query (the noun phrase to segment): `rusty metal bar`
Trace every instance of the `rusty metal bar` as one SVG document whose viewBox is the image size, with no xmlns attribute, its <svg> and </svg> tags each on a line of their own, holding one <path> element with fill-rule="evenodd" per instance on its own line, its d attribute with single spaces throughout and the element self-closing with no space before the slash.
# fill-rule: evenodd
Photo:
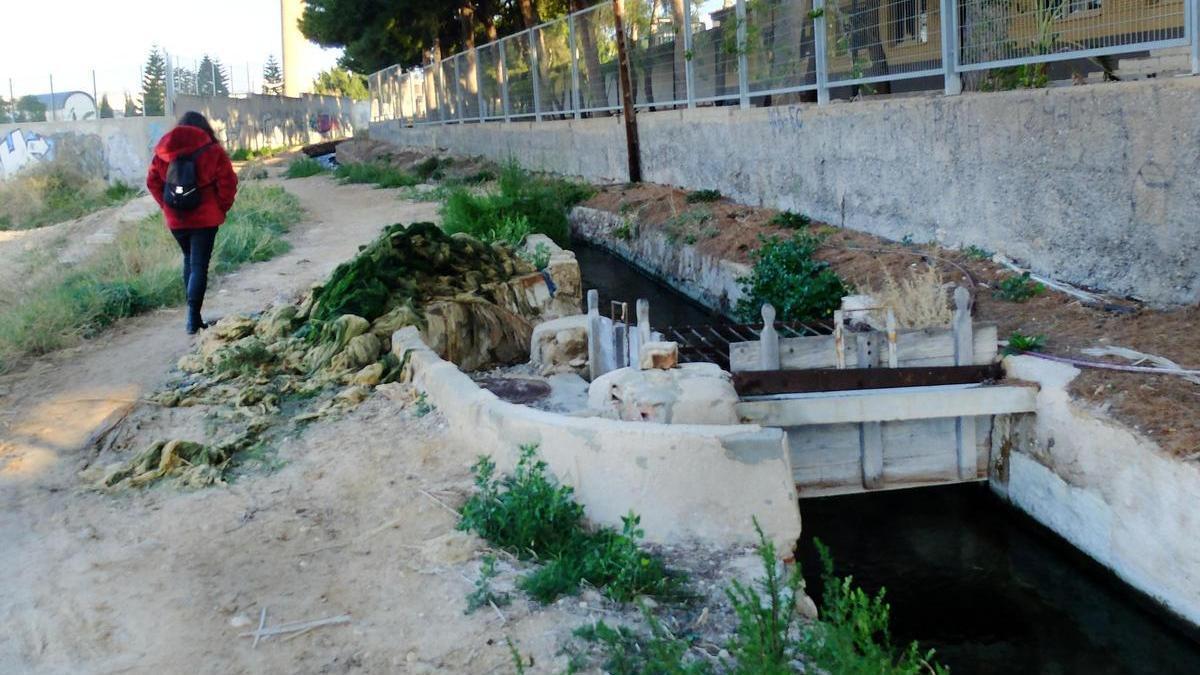
<svg viewBox="0 0 1200 675">
<path fill-rule="evenodd" d="M 999 364 L 966 366 L 882 368 L 820 369 L 799 370 L 749 371 L 734 373 L 733 378 L 735 388 L 741 396 L 753 396 L 792 393 L 806 393 L 977 383 L 1003 379 L 1003 370 Z"/>
</svg>

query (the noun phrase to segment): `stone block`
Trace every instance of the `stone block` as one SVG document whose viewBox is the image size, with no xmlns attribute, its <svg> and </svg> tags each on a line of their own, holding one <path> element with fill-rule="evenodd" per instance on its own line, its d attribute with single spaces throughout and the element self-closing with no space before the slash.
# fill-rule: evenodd
<svg viewBox="0 0 1200 675">
<path fill-rule="evenodd" d="M 639 421 L 669 424 L 737 424 L 739 420 L 736 410 L 738 398 L 730 375 L 714 364 L 702 363 L 687 363 L 670 370 L 639 370 L 624 368 L 609 372 L 593 381 L 589 389 L 589 407 L 605 416 L 627 421 Z"/>
<path fill-rule="evenodd" d="M 662 370 L 669 370 L 677 367 L 679 363 L 679 348 L 677 342 L 666 341 L 662 342 L 648 342 L 639 347 L 639 367 L 643 370 L 655 369 Z"/>
<path fill-rule="evenodd" d="M 543 375 L 548 375 L 568 373 L 585 374 L 587 370 L 587 315 L 573 315 L 545 322 L 535 326 L 532 333 L 530 351 L 531 363 Z"/>
</svg>

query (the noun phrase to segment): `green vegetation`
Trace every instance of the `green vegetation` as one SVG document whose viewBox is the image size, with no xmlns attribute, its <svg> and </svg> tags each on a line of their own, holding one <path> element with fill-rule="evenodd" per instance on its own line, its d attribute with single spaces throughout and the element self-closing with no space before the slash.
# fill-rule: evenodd
<svg viewBox="0 0 1200 675">
<path fill-rule="evenodd" d="M 333 96 L 348 97 L 356 101 L 365 101 L 370 96 L 366 76 L 351 72 L 342 68 L 335 67 L 318 74 L 313 83 L 313 93 Z"/>
<path fill-rule="evenodd" d="M 630 218 L 627 217 L 623 219 L 622 223 L 613 230 L 613 234 L 616 238 L 624 241 L 628 241 L 632 239 L 636 236 L 636 226 Z"/>
<path fill-rule="evenodd" d="M 327 172 L 325 167 L 318 161 L 310 157 L 305 156 L 293 160 L 284 174 L 287 179 L 307 177 Z"/>
<path fill-rule="evenodd" d="M 796 213 L 788 210 L 776 214 L 769 222 L 770 225 L 788 229 L 803 229 L 811 224 L 812 220 L 808 215 Z"/>
<path fill-rule="evenodd" d="M 141 193 L 139 189 L 119 182 L 106 186 L 102 180 L 88 176 L 81 171 L 60 162 L 52 162 L 33 167 L 0 184 L 0 230 L 36 228 L 78 218 L 103 208 L 121 204 Z"/>
<path fill-rule="evenodd" d="M 19 299 L 0 313 L 0 371 L 21 355 L 44 353 L 70 345 L 97 332 L 121 318 L 182 302 L 183 294 L 178 246 L 163 224 L 161 213 L 137 222 L 124 224 L 118 231 L 115 240 L 73 267 L 60 267 L 53 276 L 41 277 L 19 292 Z M 265 260 L 286 251 L 289 245 L 281 238 L 288 226 L 300 218 L 301 210 L 295 197 L 278 187 L 245 186 L 218 237 L 214 255 L 215 272 L 225 273 L 244 263 Z"/>
<path fill-rule="evenodd" d="M 1024 302 L 1045 292 L 1046 288 L 1043 284 L 1033 281 L 1029 272 L 1025 272 L 1019 275 L 1007 277 L 998 282 L 997 286 L 993 293 L 996 298 L 1012 302 Z"/>
<path fill-rule="evenodd" d="M 481 239 L 487 243 L 494 243 L 498 242 L 506 244 L 514 249 L 520 246 L 533 229 L 526 215 L 507 215 L 502 218 L 499 227 L 485 233 Z"/>
<path fill-rule="evenodd" d="M 741 320 L 748 322 L 761 321 L 761 305 L 769 302 L 776 310 L 780 321 L 804 321 L 827 318 L 840 306 L 841 298 L 850 292 L 849 286 L 831 269 L 828 263 L 815 259 L 815 252 L 821 242 L 816 236 L 798 233 L 788 240 L 777 237 L 760 238 L 761 246 L 751 254 L 753 267 L 750 275 L 739 279 L 744 296 L 737 304 L 736 311 Z"/>
<path fill-rule="evenodd" d="M 442 206 L 443 229 L 452 234 L 461 232 L 483 239 L 507 219 L 523 217 L 528 221 L 531 233 L 545 234 L 558 243 L 565 244 L 570 236 L 566 212 L 574 205 L 591 196 L 591 188 L 563 180 L 535 176 L 510 163 L 501 170 L 496 192 L 480 196 L 465 188 L 456 188 L 449 193 Z"/>
<path fill-rule="evenodd" d="M 413 186 L 423 182 L 413 174 L 405 172 L 383 163 L 359 163 L 355 164 L 344 164 L 337 167 L 333 175 L 344 183 L 356 183 L 375 184 L 381 188 L 393 188 Z"/>
<path fill-rule="evenodd" d="M 1044 335 L 1026 335 L 1019 332 L 1014 332 L 1008 337 L 1007 345 L 1003 352 L 1006 355 L 1014 355 L 1029 352 L 1041 352 L 1045 347 L 1046 339 Z"/>
<path fill-rule="evenodd" d="M 508 551 L 521 559 L 545 561 L 543 565 L 521 579 L 517 585 L 539 601 L 548 603 L 562 595 L 575 593 L 584 581 L 615 600 L 625 602 L 644 595 L 671 598 L 683 598 L 682 577 L 666 568 L 660 557 L 640 549 L 638 543 L 644 533 L 639 527 L 640 518 L 632 513 L 624 517 L 622 530 L 584 528 L 584 508 L 573 500 L 573 488 L 556 484 L 547 474 L 545 462 L 537 458 L 535 446 L 523 446 L 517 466 L 511 475 L 495 477 L 495 463 L 482 456 L 474 467 L 476 492 L 463 507 L 459 529 L 474 531 L 494 545 Z"/>
<path fill-rule="evenodd" d="M 719 191 L 710 189 L 689 192 L 685 197 L 685 201 L 690 204 L 699 203 L 706 203 L 715 202 L 721 199 L 722 195 Z"/>
<path fill-rule="evenodd" d="M 231 161 L 247 161 L 253 159 L 257 159 L 268 158 L 285 151 L 289 148 L 283 147 L 265 147 L 259 149 L 237 148 L 230 155 Z"/>
<path fill-rule="evenodd" d="M 428 401 L 428 397 L 426 392 L 420 392 L 417 396 L 414 402 L 414 415 L 417 417 L 423 417 L 436 410 L 436 407 Z"/>
<path fill-rule="evenodd" d="M 467 605 L 465 613 L 471 613 L 483 606 L 505 606 L 511 602 L 511 597 L 506 593 L 496 593 L 491 586 L 491 580 L 495 578 L 498 573 L 495 568 L 496 557 L 489 555 L 484 555 L 482 561 L 479 576 L 475 582 L 475 590 L 467 596 Z"/>
<path fill-rule="evenodd" d="M 703 206 L 685 211 L 674 216 L 665 222 L 663 226 L 668 241 L 673 244 L 682 240 L 689 245 L 694 245 L 700 237 L 707 239 L 716 236 L 721 230 L 714 224 L 709 224 L 713 217 L 711 209 Z"/>
<path fill-rule="evenodd" d="M 763 577 L 749 585 L 736 581 L 726 590 L 739 624 L 725 648 L 729 655 L 717 665 L 690 653 L 694 640 L 673 635 L 643 606 L 643 614 L 650 631 L 642 634 L 625 627 L 611 627 L 602 621 L 579 628 L 575 635 L 599 646 L 603 657 L 602 669 L 614 675 L 632 675 L 646 673 L 681 675 L 703 675 L 717 672 L 750 675 L 781 675 L 795 673 L 801 663 L 804 670 L 842 675 L 943 675 L 950 671 L 933 661 L 934 651 L 921 652 L 915 642 L 898 651 L 892 646 L 889 633 L 890 613 L 883 590 L 873 597 L 853 586 L 851 577 L 839 578 L 833 574 L 833 561 L 827 550 L 817 541 L 822 560 L 824 592 L 820 621 L 802 622 L 796 610 L 796 599 L 804 587 L 799 568 L 784 576 L 773 545 L 755 523 L 759 538 L 758 554 L 764 569 Z"/>
<path fill-rule="evenodd" d="M 530 263 L 539 271 L 544 270 L 549 266 L 551 255 L 551 249 L 544 243 L 538 243 L 532 251 L 521 252 L 521 257 Z"/>
<path fill-rule="evenodd" d="M 964 255 L 973 260 L 977 260 L 981 261 L 990 260 L 994 256 L 992 252 L 974 245 L 970 245 L 962 249 Z"/>
</svg>

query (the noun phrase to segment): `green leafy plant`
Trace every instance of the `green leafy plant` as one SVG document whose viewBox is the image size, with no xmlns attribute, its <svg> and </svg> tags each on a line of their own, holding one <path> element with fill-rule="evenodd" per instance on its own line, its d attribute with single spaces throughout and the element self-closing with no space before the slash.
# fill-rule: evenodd
<svg viewBox="0 0 1200 675">
<path fill-rule="evenodd" d="M 248 161 L 251 157 L 251 151 L 247 148 L 236 148 L 230 155 L 230 159 L 233 161 Z"/>
<path fill-rule="evenodd" d="M 285 172 L 285 178 L 290 179 L 308 177 L 327 172 L 325 168 L 318 160 L 305 156 L 293 160 Z"/>
<path fill-rule="evenodd" d="M 633 221 L 626 217 L 613 231 L 613 236 L 620 240 L 629 241 L 636 237 L 636 227 Z"/>
<path fill-rule="evenodd" d="M 511 637 L 506 636 L 505 639 L 515 671 L 516 675 L 524 675 L 526 671 L 525 659 L 520 653 Z M 532 665 L 533 657 L 529 657 L 530 665 Z"/>
<path fill-rule="evenodd" d="M 736 579 L 726 591 L 738 620 L 738 627 L 727 648 L 737 663 L 737 672 L 752 673 L 792 673 L 791 663 L 797 658 L 798 646 L 791 636 L 797 623 L 796 600 L 804 584 L 798 565 L 786 578 L 781 572 L 773 542 L 769 541 L 755 518 L 754 524 L 759 540 L 757 553 L 764 566 L 764 576 L 753 584 L 744 584 Z"/>
<path fill-rule="evenodd" d="M 768 224 L 788 229 L 802 229 L 808 226 L 812 223 L 812 219 L 805 214 L 799 214 L 786 209 L 772 217 Z"/>
<path fill-rule="evenodd" d="M 711 209 L 704 207 L 700 207 L 687 210 L 672 217 L 662 225 L 667 238 L 671 243 L 675 243 L 682 239 L 689 244 L 695 244 L 698 238 L 697 229 L 712 220 L 713 216 Z"/>
<path fill-rule="evenodd" d="M 339 165 L 334 172 L 334 176 L 344 183 L 359 184 L 363 183 L 374 184 L 381 188 L 393 188 L 414 186 L 422 182 L 417 176 L 383 163 L 355 163 Z"/>
<path fill-rule="evenodd" d="M 1043 294 L 1046 290 L 1043 284 L 1033 281 L 1029 272 L 1025 272 L 1019 275 L 1010 276 L 999 281 L 993 294 L 996 298 L 1012 302 L 1024 302 L 1036 296 Z"/>
<path fill-rule="evenodd" d="M 1046 338 L 1044 335 L 1026 335 L 1019 332 L 1014 332 L 1008 337 L 1007 345 L 1003 352 L 1006 355 L 1015 355 L 1030 352 L 1040 352 L 1045 348 Z"/>
<path fill-rule="evenodd" d="M 706 203 L 715 202 L 721 199 L 722 195 L 719 191 L 711 189 L 707 189 L 689 192 L 684 199 L 688 204 L 695 203 Z"/>
<path fill-rule="evenodd" d="M 442 225 L 447 233 L 466 233 L 481 239 L 500 222 L 507 218 L 522 216 L 528 221 L 532 233 L 545 234 L 557 243 L 564 244 L 570 239 L 566 212 L 573 206 L 591 195 L 590 188 L 565 181 L 534 176 L 511 162 L 501 170 L 497 183 L 497 192 L 479 195 L 463 187 L 452 189 L 442 205 Z"/>
<path fill-rule="evenodd" d="M 914 237 L 912 233 L 906 233 L 900 240 L 900 244 L 907 247 L 911 247 L 915 246 L 915 242 Z"/>
<path fill-rule="evenodd" d="M 546 269 L 549 265 L 551 258 L 551 249 L 544 243 L 538 243 L 532 251 L 523 251 L 520 256 L 527 261 L 540 271 Z"/>
<path fill-rule="evenodd" d="M 436 409 L 434 405 L 428 401 L 427 392 L 419 392 L 414 402 L 414 415 L 417 417 L 423 417 L 431 413 Z"/>
<path fill-rule="evenodd" d="M 840 306 L 841 298 L 850 292 L 849 286 L 830 268 L 828 263 L 815 259 L 815 252 L 821 240 L 808 234 L 797 234 L 787 240 L 778 237 L 760 238 L 761 246 L 751 254 L 752 264 L 751 275 L 737 279 L 744 293 L 735 309 L 741 320 L 749 322 L 761 320 L 761 305 L 770 302 L 775 308 L 779 319 L 785 321 L 802 321 L 827 318 Z"/>
<path fill-rule="evenodd" d="M 623 626 L 611 627 L 603 621 L 583 625 L 573 632 L 576 637 L 599 646 L 604 653 L 603 670 L 612 675 L 640 675 L 644 673 L 659 675 L 703 675 L 714 671 L 708 662 L 686 656 L 692 641 L 672 635 L 662 623 L 643 606 L 642 613 L 649 629 L 649 634 L 642 634 Z"/>
<path fill-rule="evenodd" d="M 474 583 L 475 588 L 467 597 L 467 605 L 465 613 L 469 614 L 484 606 L 505 606 L 511 602 L 511 597 L 506 593 L 496 593 L 491 586 L 491 582 L 498 574 L 495 566 L 496 560 L 494 556 L 486 555 L 482 558 L 479 576 Z"/>
<path fill-rule="evenodd" d="M 489 243 L 503 243 L 513 248 L 519 247 L 531 232 L 532 227 L 527 217 L 523 215 L 504 215 L 501 220 L 499 227 L 488 231 L 481 239 Z"/>
<path fill-rule="evenodd" d="M 970 258 L 970 259 L 983 261 L 992 259 L 993 253 L 980 247 L 973 245 L 969 245 L 963 249 L 963 254 Z"/>
</svg>

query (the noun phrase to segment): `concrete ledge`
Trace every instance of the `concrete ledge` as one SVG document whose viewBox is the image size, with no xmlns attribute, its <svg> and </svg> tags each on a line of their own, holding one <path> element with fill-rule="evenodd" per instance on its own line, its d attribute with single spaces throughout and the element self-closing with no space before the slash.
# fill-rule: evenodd
<svg viewBox="0 0 1200 675">
<path fill-rule="evenodd" d="M 1070 398 L 1067 386 L 1080 372 L 1074 367 L 1027 356 L 1005 358 L 1008 376 L 1039 383 L 1036 417 L 1027 415 L 1015 435 L 1017 442 L 993 459 L 991 485 L 1000 495 L 1184 619 L 1200 626 L 1200 537 L 1195 505 L 1200 504 L 1200 466 L 1165 454 L 1153 441 Z"/>
<path fill-rule="evenodd" d="M 1035 405 L 1036 389 L 1026 386 L 986 385 L 945 385 L 937 386 L 776 395 L 755 400 L 746 400 L 738 404 L 739 415 L 744 421 L 765 423 L 780 427 L 926 419 L 1033 412 Z"/>
<path fill-rule="evenodd" d="M 467 375 L 439 357 L 422 342 L 415 328 L 405 328 L 393 334 L 393 351 L 405 365 L 405 374 L 443 412 L 453 434 L 482 454 L 493 457 L 502 471 L 513 467 L 520 444 L 539 444 L 540 453 L 559 480 L 573 486 L 590 519 L 597 523 L 620 527 L 620 518 L 631 510 L 639 514 L 648 542 L 679 543 L 698 540 L 721 545 L 742 545 L 756 542 L 752 521 L 755 517 L 783 556 L 789 555 L 802 530 L 785 432 L 748 425 L 669 425 L 566 416 L 505 402 L 477 386 Z"/>
</svg>

